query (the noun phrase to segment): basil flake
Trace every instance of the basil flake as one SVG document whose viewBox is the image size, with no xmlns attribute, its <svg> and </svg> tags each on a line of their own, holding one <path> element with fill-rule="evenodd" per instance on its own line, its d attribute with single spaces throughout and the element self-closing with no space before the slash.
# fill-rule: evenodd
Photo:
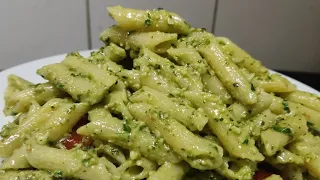
<svg viewBox="0 0 320 180">
<path fill-rule="evenodd" d="M 123 126 L 123 130 L 128 133 L 131 133 L 131 129 L 129 125 L 128 124 L 127 120 L 124 120 Z"/>
<path fill-rule="evenodd" d="M 245 139 L 242 144 L 248 144 L 249 142 L 249 140 L 247 139 Z"/>
<path fill-rule="evenodd" d="M 287 113 L 290 113 L 290 109 L 288 103 L 284 101 L 282 102 L 283 108 Z"/>
<path fill-rule="evenodd" d="M 281 133 L 287 134 L 291 135 L 289 134 L 292 134 L 292 132 L 290 128 L 282 127 L 278 125 L 276 125 L 272 127 L 273 129 L 274 130 Z"/>
</svg>

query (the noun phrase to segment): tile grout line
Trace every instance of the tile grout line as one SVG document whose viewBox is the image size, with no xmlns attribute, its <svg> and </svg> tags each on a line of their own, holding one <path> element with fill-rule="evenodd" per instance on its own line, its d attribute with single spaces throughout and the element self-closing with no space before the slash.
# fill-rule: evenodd
<svg viewBox="0 0 320 180">
<path fill-rule="evenodd" d="M 88 48 L 89 50 L 92 49 L 92 44 L 91 29 L 91 21 L 90 16 L 91 18 L 90 13 L 90 4 L 89 0 L 85 0 L 86 2 L 86 18 L 87 34 L 87 38 Z"/>
<path fill-rule="evenodd" d="M 216 23 L 218 10 L 219 2 L 218 1 L 220 0 L 215 0 L 214 9 L 213 19 L 212 28 L 212 33 L 215 34 Z"/>
</svg>

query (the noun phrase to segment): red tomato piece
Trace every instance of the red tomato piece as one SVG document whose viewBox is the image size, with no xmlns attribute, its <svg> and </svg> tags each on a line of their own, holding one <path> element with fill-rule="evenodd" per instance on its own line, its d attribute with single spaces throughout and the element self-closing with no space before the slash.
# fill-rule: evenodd
<svg viewBox="0 0 320 180">
<path fill-rule="evenodd" d="M 254 180 L 263 180 L 272 175 L 272 173 L 268 172 L 264 171 L 266 170 L 261 170 L 260 168 L 260 170 L 256 172 L 254 176 Z"/>
<path fill-rule="evenodd" d="M 84 147 L 85 146 L 90 146 L 93 142 L 93 140 L 89 137 L 85 137 L 76 133 L 76 130 L 80 127 L 88 123 L 89 122 L 85 116 L 84 118 L 80 119 L 76 125 L 74 126 L 72 131 L 70 135 L 62 140 L 61 142 L 65 147 L 65 148 L 69 150 L 82 143 Z"/>
<path fill-rule="evenodd" d="M 73 131 L 70 136 L 69 136 L 63 140 L 62 139 L 62 143 L 68 150 L 73 148 L 77 145 L 82 143 L 83 136 L 78 134 L 74 131 Z"/>
</svg>

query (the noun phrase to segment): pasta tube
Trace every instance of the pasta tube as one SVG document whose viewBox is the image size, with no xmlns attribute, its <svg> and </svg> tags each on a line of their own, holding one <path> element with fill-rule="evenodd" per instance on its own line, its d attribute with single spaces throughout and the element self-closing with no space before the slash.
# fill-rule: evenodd
<svg viewBox="0 0 320 180">
<path fill-rule="evenodd" d="M 170 180 L 181 180 L 185 174 L 190 168 L 187 164 L 184 163 L 174 164 L 166 162 L 166 163 L 161 166 L 157 171 L 149 176 L 148 180 L 161 180 L 165 179 Z"/>
<path fill-rule="evenodd" d="M 141 159 L 141 157 L 136 159 L 131 159 L 127 161 L 118 168 L 118 169 L 121 174 L 121 180 L 133 180 L 131 179 L 141 180 L 147 178 L 151 172 L 157 169 L 157 164 L 147 159 L 142 157 Z"/>
<path fill-rule="evenodd" d="M 170 48 L 172 49 L 168 49 L 167 52 L 174 60 L 176 62 L 180 65 L 184 66 L 187 65 L 192 67 L 196 70 L 201 74 L 203 74 L 207 72 L 207 66 L 206 62 L 195 49 L 191 48 Z"/>
<path fill-rule="evenodd" d="M 257 76 L 253 78 L 252 83 L 254 86 L 255 87 L 259 87 L 263 89 L 267 92 L 284 93 L 288 92 L 292 92 L 296 90 L 296 87 L 289 81 L 280 75 L 278 74 L 271 74 L 273 75 L 261 76 Z"/>
<path fill-rule="evenodd" d="M 200 90 L 200 92 L 203 88 L 203 83 L 202 85 L 200 74 L 192 69 L 187 67 L 176 66 L 176 65 L 167 59 L 160 56 L 154 53 L 147 49 L 143 49 L 142 52 L 142 56 L 134 60 L 134 67 L 142 70 L 143 71 L 149 71 L 149 69 L 150 65 L 163 76 L 179 85 L 181 88 L 185 88 L 189 90 Z"/>
<path fill-rule="evenodd" d="M 199 49 L 200 53 L 204 56 L 210 66 L 215 72 L 216 74 L 226 87 L 234 98 L 238 100 L 242 104 L 247 105 L 257 103 L 257 97 L 255 93 L 251 90 L 251 85 L 248 81 L 242 74 L 239 68 L 225 56 L 221 50 L 216 43 L 211 43 L 209 47 Z"/>
<path fill-rule="evenodd" d="M 267 155 L 267 156 L 271 156 L 281 149 L 290 142 L 295 139 L 307 133 L 308 131 L 306 120 L 303 116 L 295 115 L 291 116 L 285 117 L 285 119 L 276 124 L 271 128 L 266 130 L 266 131 L 261 132 L 261 141 L 263 145 L 263 153 Z"/>
<path fill-rule="evenodd" d="M 129 70 L 123 69 L 116 75 L 124 82 L 126 86 L 134 90 L 137 90 L 141 88 L 141 84 L 140 79 L 142 75 L 141 74 L 138 70 Z"/>
<path fill-rule="evenodd" d="M 246 160 L 240 160 L 230 157 L 227 156 L 223 157 L 223 163 L 220 167 L 215 170 L 224 177 L 231 179 L 252 179 L 255 172 L 257 168 L 257 163 L 252 161 Z M 234 168 L 234 167 L 238 167 L 239 168 Z"/>
<path fill-rule="evenodd" d="M 105 166 L 99 161 L 98 157 L 93 156 L 86 152 L 80 150 L 72 151 L 65 150 L 52 148 L 50 147 L 33 144 L 27 147 L 27 159 L 30 164 L 34 167 L 38 169 L 42 169 L 51 171 L 56 172 L 60 172 L 63 176 L 79 178 L 85 180 L 111 180 L 110 175 Z"/>
<path fill-rule="evenodd" d="M 12 135 L 7 138 L 3 139 L 0 140 L 0 157 L 7 157 L 11 155 L 15 149 L 19 148 L 23 143 L 26 140 L 37 130 L 45 124 L 47 120 L 53 113 L 53 108 L 59 107 L 64 101 L 65 100 L 59 99 L 53 99 L 49 101 L 48 101 L 41 109 L 31 116 L 23 126 L 19 126 L 19 127 L 16 133 Z"/>
<path fill-rule="evenodd" d="M 167 50 L 177 43 L 177 34 L 171 33 L 166 33 L 157 31 L 155 32 L 129 32 L 124 30 L 117 26 L 113 26 L 104 31 L 100 36 L 101 40 L 107 43 L 110 41 L 112 45 L 113 43 L 118 45 L 122 47 L 127 50 L 139 51 L 139 49 L 146 48 L 147 48 L 156 53 L 160 53 L 161 54 L 166 53 Z"/>
<path fill-rule="evenodd" d="M 226 109 L 221 104 L 221 102 L 218 97 L 213 96 L 215 95 L 208 96 L 204 96 L 203 93 L 187 92 L 183 94 L 197 107 L 203 108 L 209 119 L 208 125 L 211 130 L 219 139 L 225 149 L 233 156 L 254 161 L 263 161 L 264 159 L 263 155 L 259 151 L 255 146 L 254 140 L 251 138 L 249 136 L 250 127 L 240 127 L 232 118 Z"/>
<path fill-rule="evenodd" d="M 71 131 L 72 128 L 79 120 L 88 110 L 89 106 L 83 103 L 66 103 L 61 105 L 56 110 L 54 106 L 53 109 L 55 110 L 47 120 L 45 124 L 43 124 L 39 131 L 32 135 L 24 144 L 31 144 L 36 143 L 43 144 L 47 144 L 51 142 L 54 142 L 64 137 L 64 135 Z M 12 156 L 6 159 L 5 160 L 2 165 L 2 169 L 17 169 L 30 168 L 29 164 L 26 160 L 26 148 L 23 144 L 20 148 L 14 151 Z"/>
<path fill-rule="evenodd" d="M 38 70 L 37 73 L 47 79 L 54 84 L 59 88 L 65 91 L 71 95 L 75 100 L 82 102 L 86 102 L 92 105 L 97 103 L 101 101 L 106 92 L 116 81 L 118 77 L 111 75 L 106 71 L 105 71 L 90 63 L 85 59 L 70 53 L 62 63 L 45 66 Z"/>
<path fill-rule="evenodd" d="M 128 109 L 126 105 L 128 102 L 126 91 L 122 91 L 116 90 L 118 91 L 114 91 L 108 94 L 106 98 L 106 103 L 107 105 L 105 107 L 115 114 L 121 114 L 123 118 L 127 119 L 128 120 L 132 120 L 133 118 Z"/>
<path fill-rule="evenodd" d="M 113 43 L 110 43 L 110 45 L 105 47 L 103 51 L 104 55 L 110 59 L 111 61 L 118 62 L 122 60 L 126 57 L 126 54 L 125 50 Z"/>
<path fill-rule="evenodd" d="M 4 95 L 4 100 L 7 101 L 9 100 L 12 95 L 18 92 L 28 88 L 33 85 L 32 83 L 22 78 L 12 74 L 10 75 L 9 75 L 7 79 L 8 79 L 8 85 L 5 90 Z"/>
<path fill-rule="evenodd" d="M 0 180 L 17 180 L 15 179 L 22 180 L 30 180 L 28 179 L 34 180 L 38 179 L 45 180 L 53 180 L 54 178 L 51 173 L 39 170 L 27 170 L 25 171 L 0 171 Z"/>
<path fill-rule="evenodd" d="M 141 102 L 146 103 L 148 103 L 156 107 L 160 110 L 169 113 L 169 115 L 176 119 L 182 124 L 188 128 L 189 130 L 194 131 L 196 130 L 201 131 L 204 127 L 208 121 L 208 119 L 204 114 L 204 113 L 199 110 L 183 105 L 179 105 L 181 104 L 179 102 L 175 102 L 172 100 L 166 95 L 158 91 L 148 87 L 141 87 L 143 88 L 136 92 L 130 97 L 130 101 L 137 103 Z"/>
<path fill-rule="evenodd" d="M 44 83 L 44 84 L 31 85 L 22 90 L 17 92 L 6 98 L 5 99 L 5 105 L 4 114 L 7 115 L 15 115 L 21 112 L 26 112 L 29 110 L 30 104 L 34 101 L 42 105 L 48 101 L 53 98 L 57 98 L 65 96 L 65 93 L 64 93 L 57 88 L 53 86 L 54 85 L 48 83 Z"/>
<path fill-rule="evenodd" d="M 220 97 L 225 104 L 232 104 L 233 100 L 232 97 L 223 84 L 215 74 L 213 75 L 207 73 L 202 76 L 202 80 L 205 88 L 210 92 Z"/>
<path fill-rule="evenodd" d="M 170 118 L 167 114 L 150 105 L 142 103 L 138 103 L 129 105 L 129 109 L 135 118 L 144 122 L 145 122 L 152 131 L 161 135 L 164 139 L 172 148 L 176 152 L 186 161 L 194 168 L 203 170 L 216 168 L 220 166 L 222 162 L 223 151 L 221 147 L 213 142 L 210 141 L 197 136 L 192 133 L 174 119 Z"/>
<path fill-rule="evenodd" d="M 96 119 L 91 119 L 91 122 L 84 126 L 80 127 L 76 132 L 82 135 L 91 136 L 112 143 L 124 148 L 130 148 L 137 149 L 142 154 L 146 157 L 156 161 L 161 164 L 166 161 L 176 163 L 180 161 L 180 157 L 175 154 L 168 145 L 158 138 L 151 134 L 148 128 L 134 121 L 122 121 L 118 119 L 113 117 L 109 114 L 106 114 L 103 118 L 103 115 Z"/>
<path fill-rule="evenodd" d="M 317 95 L 297 90 L 291 93 L 289 93 L 281 94 L 281 98 L 282 97 L 289 101 L 306 106 L 307 107 L 316 111 L 320 112 L 320 100 L 318 96 Z"/>
<path fill-rule="evenodd" d="M 172 81 L 165 78 L 161 75 L 160 75 L 156 72 L 150 72 L 145 75 L 141 76 L 140 83 L 141 81 L 141 86 L 147 86 L 154 89 L 159 90 L 157 91 L 165 93 L 170 94 L 177 94 L 181 91 L 177 85 L 173 82 Z"/>
<path fill-rule="evenodd" d="M 292 152 L 305 158 L 305 166 L 311 175 L 315 177 L 319 177 L 320 175 L 320 166 L 319 168 L 320 162 L 320 154 L 319 150 L 320 138 L 309 133 L 305 135 L 300 137 L 296 141 L 289 145 L 289 150 Z"/>
<path fill-rule="evenodd" d="M 268 158 L 267 161 L 271 163 L 272 164 L 288 164 L 303 165 L 304 163 L 304 158 L 301 156 L 297 155 L 292 152 L 289 151 L 285 149 L 280 149 L 282 150 L 278 151 L 276 155 Z"/>
<path fill-rule="evenodd" d="M 188 34 L 190 31 L 190 27 L 181 17 L 176 14 L 171 12 L 167 12 L 166 10 L 154 10 L 150 11 L 138 10 L 128 8 L 124 8 L 120 6 L 115 6 L 113 7 L 108 7 L 107 9 L 111 17 L 118 23 L 120 27 L 128 31 L 132 31 L 136 30 L 143 31 L 158 31 L 175 33 L 182 34 Z"/>
<path fill-rule="evenodd" d="M 238 66 L 246 68 L 250 72 L 257 74 L 255 75 L 260 75 L 267 74 L 268 72 L 267 68 L 264 67 L 261 63 L 261 62 L 255 59 L 249 55 L 249 54 L 239 47 L 229 39 L 225 37 L 217 37 L 216 39 L 223 49 L 227 55 L 229 55 L 234 63 L 236 63 Z"/>
</svg>

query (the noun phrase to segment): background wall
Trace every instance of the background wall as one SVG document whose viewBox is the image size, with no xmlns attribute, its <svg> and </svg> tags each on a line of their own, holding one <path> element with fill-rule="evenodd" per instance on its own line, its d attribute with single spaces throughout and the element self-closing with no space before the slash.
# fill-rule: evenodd
<svg viewBox="0 0 320 180">
<path fill-rule="evenodd" d="M 29 0 L 25 1 L 21 0 L 0 0 L 0 70 L 35 59 L 62 53 L 71 51 L 88 49 L 87 38 L 86 11 L 86 5 L 85 0 Z"/>
<path fill-rule="evenodd" d="M 320 20 L 320 0 L 314 0 L 241 0 L 174 0 L 99 0 L 30 0 L 26 1 L 16 0 L 1 0 L 0 5 L 0 69 L 5 69 L 12 66 L 39 58 L 67 52 L 101 47 L 98 37 L 101 31 L 115 23 L 107 14 L 106 5 L 121 5 L 134 8 L 149 9 L 160 7 L 176 12 L 186 19 L 192 26 L 203 27 L 219 36 L 227 36 L 270 68 L 280 70 L 287 70 L 311 72 L 320 72 Z"/>
<path fill-rule="evenodd" d="M 233 0 L 220 0 L 218 4 L 217 19 L 215 26 L 215 34 L 221 36 L 226 36 L 237 43 L 241 47 L 248 51 L 270 68 L 275 69 L 301 71 L 320 72 L 320 0 L 243 0 L 239 1 Z"/>
</svg>

